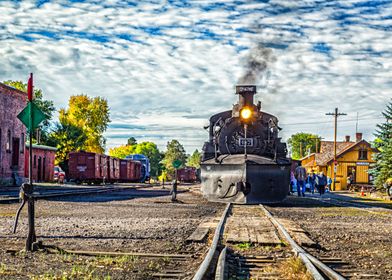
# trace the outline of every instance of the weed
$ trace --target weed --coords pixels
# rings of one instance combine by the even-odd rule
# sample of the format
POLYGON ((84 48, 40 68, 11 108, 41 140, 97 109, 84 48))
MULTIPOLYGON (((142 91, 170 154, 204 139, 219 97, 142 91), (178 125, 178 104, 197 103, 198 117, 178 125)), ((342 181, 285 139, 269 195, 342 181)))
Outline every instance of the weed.
POLYGON ((292 257, 281 264, 280 270, 284 279, 291 280, 311 280, 312 278, 307 272, 306 268, 302 261, 298 258, 296 257, 292 257))
POLYGON ((236 244, 235 247, 241 250, 245 250, 249 249, 253 246, 252 243, 248 242, 244 242, 242 243, 236 244))

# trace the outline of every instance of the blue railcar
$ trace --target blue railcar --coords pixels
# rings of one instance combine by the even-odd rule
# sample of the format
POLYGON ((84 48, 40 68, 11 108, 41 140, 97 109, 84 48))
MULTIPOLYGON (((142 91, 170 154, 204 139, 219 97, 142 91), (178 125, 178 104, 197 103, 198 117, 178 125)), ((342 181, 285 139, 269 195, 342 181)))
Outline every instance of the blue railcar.
POLYGON ((150 181, 150 163, 149 158, 144 155, 140 154, 133 154, 131 155, 126 156, 126 159, 129 159, 141 162, 142 163, 141 174, 140 182, 150 181))

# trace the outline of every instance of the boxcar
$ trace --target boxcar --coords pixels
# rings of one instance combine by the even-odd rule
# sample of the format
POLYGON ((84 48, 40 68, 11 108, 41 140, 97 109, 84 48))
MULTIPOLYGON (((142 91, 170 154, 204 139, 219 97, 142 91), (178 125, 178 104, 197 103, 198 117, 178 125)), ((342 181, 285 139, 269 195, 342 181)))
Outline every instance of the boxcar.
POLYGON ((99 154, 80 151, 82 152, 73 152, 69 153, 69 164, 68 162, 69 170, 69 177, 78 183, 101 183, 108 179, 108 163, 107 156, 99 154))
POLYGON ((120 159, 108 156, 107 157, 108 175, 108 181, 112 183, 117 182, 120 180, 120 159))
POLYGON ((193 182, 197 181, 197 169, 194 167, 186 167, 177 170, 177 177, 179 181, 184 182, 193 182))
POLYGON ((120 159, 120 181, 123 182, 136 182, 140 181, 141 175, 141 169, 142 165, 139 161, 135 161, 127 159, 120 159))

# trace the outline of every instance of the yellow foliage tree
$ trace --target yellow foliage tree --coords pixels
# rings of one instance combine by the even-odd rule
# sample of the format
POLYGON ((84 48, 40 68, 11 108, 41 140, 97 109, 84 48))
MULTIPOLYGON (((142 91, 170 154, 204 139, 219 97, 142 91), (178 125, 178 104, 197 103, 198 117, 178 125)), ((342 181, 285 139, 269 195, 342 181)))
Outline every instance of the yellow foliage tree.
POLYGON ((89 152, 104 153, 105 149, 106 140, 103 136, 103 134, 106 130, 109 122, 110 122, 108 105, 107 100, 101 97, 89 97, 83 94, 81 95, 75 95, 70 97, 69 103, 69 107, 67 110, 63 109, 60 110, 60 119, 67 120, 68 123, 73 125, 82 129, 87 138, 84 147, 85 150, 89 152))

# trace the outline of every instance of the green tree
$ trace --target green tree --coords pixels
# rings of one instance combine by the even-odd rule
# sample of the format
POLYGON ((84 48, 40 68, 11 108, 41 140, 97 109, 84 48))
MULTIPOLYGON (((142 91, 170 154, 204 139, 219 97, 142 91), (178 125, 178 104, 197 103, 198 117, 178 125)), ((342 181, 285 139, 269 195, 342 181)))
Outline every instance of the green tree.
POLYGON ((392 98, 387 106, 386 110, 382 113, 386 120, 385 122, 377 125, 376 134, 375 132, 376 139, 373 143, 373 146, 379 150, 379 153, 376 154, 375 157, 376 162, 374 168, 372 169, 372 173, 375 177, 375 184, 380 187, 388 180, 386 179, 392 178, 392 98))
POLYGON ((66 119, 60 118, 60 123, 56 124, 54 129, 48 136, 48 145, 53 146, 57 148, 56 155, 56 164, 61 166, 62 169, 66 172, 68 172, 68 166, 69 152, 75 151, 79 151, 84 149, 87 138, 86 134, 84 132, 81 128, 69 123, 66 119))
POLYGON ((175 160, 180 160, 183 164, 184 165, 186 161, 187 158, 184 147, 180 144, 178 140, 174 139, 167 143, 167 149, 164 155, 164 157, 163 161, 166 169, 169 174, 174 174, 174 168, 171 163, 175 160))
MULTIPOLYGON (((42 122, 39 127, 41 136, 41 144, 48 144, 48 136, 49 132, 50 122, 52 120, 55 109, 53 101, 48 100, 44 100, 42 90, 34 87, 33 99, 35 103, 42 111, 48 118, 42 122)), ((20 81, 16 81, 9 80, 2 82, 5 84, 15 88, 24 92, 27 92, 27 83, 20 81)), ((37 141, 35 133, 33 136, 34 143, 37 141)))
POLYGON ((201 157, 201 153, 200 153, 197 148, 193 153, 187 160, 187 161, 186 165, 189 166, 197 168, 200 168, 201 157))
POLYGON ((162 159, 162 155, 154 142, 142 142, 132 147, 135 147, 134 154, 142 154, 148 157, 150 161, 151 172, 151 176, 156 177, 159 175, 160 169, 160 164, 159 164, 162 159))
POLYGON ((300 159, 308 154, 308 152, 312 153, 316 152, 316 142, 317 144, 317 151, 319 151, 321 137, 317 135, 313 134, 300 132, 293 135, 289 138, 287 142, 291 151, 291 155, 293 159, 300 159))
POLYGON ((127 143, 128 146, 136 145, 137 144, 137 140, 133 137, 129 137, 131 138, 128 138, 127 143))
POLYGON ((136 149, 132 146, 126 145, 122 145, 117 147, 111 148, 109 150, 109 155, 113 157, 118 157, 116 158, 124 159, 125 157, 134 153, 134 149, 136 149))
POLYGON ((151 172, 151 176, 157 177, 160 171, 160 162, 163 157, 155 143, 151 142, 140 142, 142 143, 131 145, 124 145, 117 147, 109 149, 109 155, 114 157, 123 158, 129 155, 136 154, 142 154, 149 158, 150 162, 151 172))
POLYGON ((110 123, 109 110, 107 100, 101 97, 90 97, 83 95, 79 95, 71 96, 69 102, 69 107, 67 110, 63 109, 60 110, 60 118, 66 119, 68 123, 80 128, 83 130, 87 137, 85 145, 85 150, 89 152, 104 153, 105 150, 106 140, 103 135, 107 128, 109 121, 110 123))

